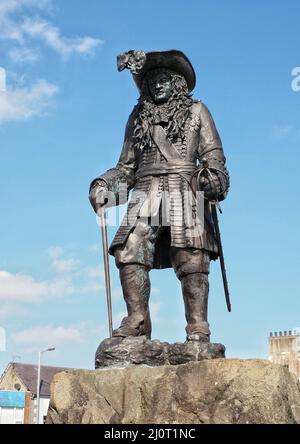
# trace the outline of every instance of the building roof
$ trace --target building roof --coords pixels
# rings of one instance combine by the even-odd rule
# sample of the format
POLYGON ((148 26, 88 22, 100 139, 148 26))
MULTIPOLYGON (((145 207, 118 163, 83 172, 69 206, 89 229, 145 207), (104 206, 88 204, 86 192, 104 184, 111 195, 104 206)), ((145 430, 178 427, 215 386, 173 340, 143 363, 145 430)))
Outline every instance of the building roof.
MULTIPOLYGON (((15 373, 21 380, 31 393, 32 395, 37 396, 37 379, 38 367, 37 365, 17 363, 11 363, 8 367, 12 367, 12 369, 15 373)), ((50 397, 50 387, 53 377, 58 373, 73 369, 68 368, 46 366, 41 366, 41 374, 40 397, 50 397)))

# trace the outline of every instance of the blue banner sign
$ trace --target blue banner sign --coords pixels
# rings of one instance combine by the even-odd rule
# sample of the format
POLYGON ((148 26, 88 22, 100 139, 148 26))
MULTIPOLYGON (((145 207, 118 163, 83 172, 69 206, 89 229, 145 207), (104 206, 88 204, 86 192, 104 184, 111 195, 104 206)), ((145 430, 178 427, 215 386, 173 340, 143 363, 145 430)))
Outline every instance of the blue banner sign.
POLYGON ((0 391, 0 407, 25 408, 26 393, 24 392, 3 391, 0 391))

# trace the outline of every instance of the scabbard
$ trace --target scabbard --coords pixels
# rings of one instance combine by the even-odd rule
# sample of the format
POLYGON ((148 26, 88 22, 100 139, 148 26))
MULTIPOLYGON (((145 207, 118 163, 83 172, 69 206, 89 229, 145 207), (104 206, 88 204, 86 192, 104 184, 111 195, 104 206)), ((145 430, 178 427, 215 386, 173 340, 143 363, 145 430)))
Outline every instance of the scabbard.
POLYGON ((220 262, 224 289, 226 302, 227 306, 229 312, 231 312, 231 305, 230 296, 227 278, 225 264, 223 249, 220 231, 217 212, 216 204, 212 202, 210 204, 212 218, 213 220, 215 231, 218 246, 220 262))

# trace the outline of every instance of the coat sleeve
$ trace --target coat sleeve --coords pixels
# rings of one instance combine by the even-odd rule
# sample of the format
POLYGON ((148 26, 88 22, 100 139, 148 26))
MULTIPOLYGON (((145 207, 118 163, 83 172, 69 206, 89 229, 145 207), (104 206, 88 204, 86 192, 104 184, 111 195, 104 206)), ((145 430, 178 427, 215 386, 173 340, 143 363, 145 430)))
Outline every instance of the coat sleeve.
POLYGON ((200 103, 200 141, 198 151, 198 156, 200 164, 205 158, 208 162, 209 168, 213 169, 213 175, 214 175, 219 193, 218 197, 220 201, 225 199, 228 193, 230 182, 229 174, 226 167, 226 159, 224 154, 221 140, 213 119, 207 107, 202 103, 200 103))
POLYGON ((110 193, 114 194, 114 198, 117 205, 124 203, 127 201, 129 191, 134 187, 135 181, 135 175, 137 168, 137 163, 136 152, 133 146, 133 115, 131 115, 126 126, 124 142, 119 160, 116 166, 98 177, 91 182, 90 191, 94 186, 104 184, 110 193))

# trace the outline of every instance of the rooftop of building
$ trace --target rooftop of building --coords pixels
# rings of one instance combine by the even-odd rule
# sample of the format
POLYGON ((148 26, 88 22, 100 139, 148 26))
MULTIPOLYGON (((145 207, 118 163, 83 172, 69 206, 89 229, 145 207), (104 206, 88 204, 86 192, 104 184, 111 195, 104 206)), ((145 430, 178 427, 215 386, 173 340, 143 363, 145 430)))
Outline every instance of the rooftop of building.
MULTIPOLYGON (((37 383, 38 367, 37 365, 20 363, 10 363, 3 374, 0 379, 0 384, 10 368, 27 388, 30 393, 34 396, 38 395, 37 394, 37 383)), ((50 397, 50 386, 54 376, 58 373, 73 370, 70 368, 47 366, 41 366, 41 374, 40 397, 50 397)))

